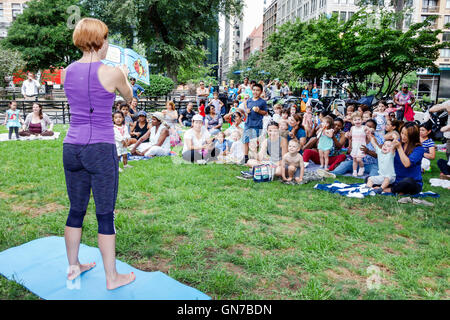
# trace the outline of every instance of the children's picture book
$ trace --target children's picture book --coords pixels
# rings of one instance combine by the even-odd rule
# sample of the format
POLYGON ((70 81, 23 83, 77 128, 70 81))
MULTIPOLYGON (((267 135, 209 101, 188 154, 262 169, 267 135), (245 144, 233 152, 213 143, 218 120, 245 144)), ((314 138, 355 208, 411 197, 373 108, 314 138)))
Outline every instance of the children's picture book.
POLYGON ((102 62, 108 65, 114 66, 126 64, 129 70, 129 77, 132 77, 150 86, 149 73, 149 66, 148 62, 146 58, 140 55, 131 49, 127 48, 123 48, 119 46, 115 45, 109 45, 109 46, 106 58, 102 62))

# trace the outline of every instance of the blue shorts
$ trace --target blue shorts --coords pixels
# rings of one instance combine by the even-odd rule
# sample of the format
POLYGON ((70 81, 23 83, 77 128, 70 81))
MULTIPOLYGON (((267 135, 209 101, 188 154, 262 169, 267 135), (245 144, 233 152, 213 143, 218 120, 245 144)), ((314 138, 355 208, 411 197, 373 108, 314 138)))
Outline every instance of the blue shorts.
POLYGON ((101 143, 86 145, 65 144, 63 146, 63 161, 67 190, 70 203, 70 209, 67 221, 65 226, 81 229, 90 198, 91 189, 94 197, 97 218, 98 222, 98 233, 107 235, 111 235, 115 234, 114 217, 115 204, 117 196, 119 176, 119 163, 115 144, 101 143))
POLYGON ((250 140, 256 139, 260 137, 263 131, 263 129, 257 128, 244 128, 244 130, 242 138, 242 143, 244 143, 245 144, 250 142, 250 140))

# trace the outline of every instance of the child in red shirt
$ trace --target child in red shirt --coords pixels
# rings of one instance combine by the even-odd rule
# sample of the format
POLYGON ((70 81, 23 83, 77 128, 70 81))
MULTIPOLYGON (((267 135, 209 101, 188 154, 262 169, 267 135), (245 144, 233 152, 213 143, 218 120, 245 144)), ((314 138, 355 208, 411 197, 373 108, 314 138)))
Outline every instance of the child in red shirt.
POLYGON ((200 100, 199 113, 203 118, 203 120, 204 120, 206 116, 205 111, 205 100, 201 99, 203 100, 200 100))

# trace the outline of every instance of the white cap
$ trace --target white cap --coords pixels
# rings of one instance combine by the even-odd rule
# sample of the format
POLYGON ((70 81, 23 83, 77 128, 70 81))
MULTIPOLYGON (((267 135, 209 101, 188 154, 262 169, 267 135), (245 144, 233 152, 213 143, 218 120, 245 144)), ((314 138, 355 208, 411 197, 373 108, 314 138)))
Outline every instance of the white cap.
POLYGON ((197 114, 193 116, 192 121, 203 121, 203 117, 201 115, 197 114))

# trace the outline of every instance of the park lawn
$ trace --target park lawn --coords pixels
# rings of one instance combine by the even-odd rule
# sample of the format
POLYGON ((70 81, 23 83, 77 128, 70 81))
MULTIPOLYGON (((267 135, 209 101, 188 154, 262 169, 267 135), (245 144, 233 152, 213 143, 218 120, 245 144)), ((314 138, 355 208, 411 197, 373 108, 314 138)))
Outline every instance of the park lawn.
MULTIPOLYGON (((315 183, 299 186, 282 185, 279 181, 258 184, 236 179, 243 167, 213 164, 205 166, 186 164, 174 156, 131 163, 134 167, 121 174, 116 208, 117 258, 137 268, 147 271, 162 271, 179 281, 199 289, 215 299, 450 299, 449 225, 450 191, 431 187, 427 181, 432 177, 437 177, 439 172, 434 160, 431 173, 424 174, 425 191, 431 190, 442 195, 437 199, 425 199, 436 204, 432 207, 398 204, 395 197, 376 196, 363 199, 351 199, 312 189, 315 183), (382 272, 381 289, 368 290, 366 283, 368 266, 378 266, 382 272)), ((66 192, 62 160, 62 147, 63 135, 56 141, 1 142, 0 168, 0 251, 46 236, 63 236, 69 205, 66 192)), ((0 299, 39 299, 34 295, 16 283, 0 277, 0 299)), ((82 243, 97 247, 97 222, 92 198, 84 224, 82 243)), ((353 178, 338 177, 343 182, 361 181, 353 178)), ((57 126, 56 130, 65 131, 67 127, 57 126)), ((438 152, 438 157, 444 158, 446 154, 438 152)))

